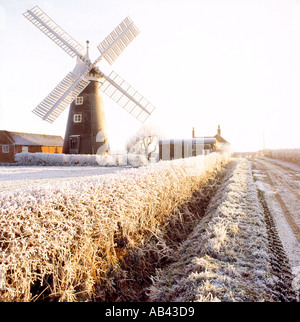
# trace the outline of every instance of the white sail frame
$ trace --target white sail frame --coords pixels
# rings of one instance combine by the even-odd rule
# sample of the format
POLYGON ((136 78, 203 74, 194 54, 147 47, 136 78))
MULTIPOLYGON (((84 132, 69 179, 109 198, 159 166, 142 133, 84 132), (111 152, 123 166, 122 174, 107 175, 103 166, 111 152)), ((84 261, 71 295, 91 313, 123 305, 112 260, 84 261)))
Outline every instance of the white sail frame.
POLYGON ((90 82, 86 80, 82 77, 78 77, 70 72, 66 76, 46 98, 33 110, 33 113, 45 120, 51 123, 53 123, 56 119, 68 106, 87 86, 90 82))
POLYGON ((112 71, 109 76, 103 75, 105 80, 100 88, 101 91, 107 95, 118 104, 142 123, 146 121, 146 120, 151 114, 154 111, 155 107, 146 99, 131 86, 119 76, 116 72, 112 71))
POLYGON ((102 57, 106 59, 107 62, 111 65, 118 57, 124 50, 135 38, 139 33, 139 31, 130 18, 131 17, 126 17, 98 46, 97 47, 100 52, 101 56, 97 59, 95 63, 97 63, 102 57))
POLYGON ((77 55, 79 57, 83 60, 85 59, 82 53, 85 48, 66 32, 58 25, 42 10, 37 6, 36 6, 30 10, 27 10, 23 15, 39 29, 54 42, 73 58, 77 55))

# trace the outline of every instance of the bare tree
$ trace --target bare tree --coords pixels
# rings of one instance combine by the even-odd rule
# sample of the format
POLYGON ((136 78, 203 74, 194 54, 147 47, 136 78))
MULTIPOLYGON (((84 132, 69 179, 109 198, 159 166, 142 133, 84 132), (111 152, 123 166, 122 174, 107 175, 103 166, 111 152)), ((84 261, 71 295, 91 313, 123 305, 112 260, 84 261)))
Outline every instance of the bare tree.
POLYGON ((144 125, 140 128, 136 134, 135 134, 128 140, 127 145, 127 152, 142 154, 146 156, 149 161, 151 154, 155 152, 157 148, 158 144, 158 141, 161 135, 161 132, 157 125, 147 124, 149 125, 144 125))

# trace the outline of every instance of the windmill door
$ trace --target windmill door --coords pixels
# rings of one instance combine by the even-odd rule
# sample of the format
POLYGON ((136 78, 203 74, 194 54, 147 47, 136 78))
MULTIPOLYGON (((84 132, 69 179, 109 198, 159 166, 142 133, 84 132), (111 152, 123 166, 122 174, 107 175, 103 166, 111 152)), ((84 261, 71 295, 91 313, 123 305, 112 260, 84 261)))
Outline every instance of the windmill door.
POLYGON ((72 154, 77 154, 79 153, 80 143, 80 135, 73 135, 69 137, 69 153, 72 154))

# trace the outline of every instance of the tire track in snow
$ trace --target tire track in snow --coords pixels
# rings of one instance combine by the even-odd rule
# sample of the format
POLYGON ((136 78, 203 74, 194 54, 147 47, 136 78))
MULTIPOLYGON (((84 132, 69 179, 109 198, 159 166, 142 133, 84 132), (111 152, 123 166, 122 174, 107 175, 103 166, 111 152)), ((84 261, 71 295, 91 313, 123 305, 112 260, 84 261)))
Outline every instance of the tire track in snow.
POLYGON ((264 166, 267 166, 267 170, 273 174, 276 179, 280 180, 283 185, 288 188, 291 193, 295 195, 300 201, 300 194, 295 191, 295 189, 299 189, 300 179, 300 174, 297 172, 287 167, 280 164, 275 164, 277 163, 267 160, 263 160, 264 166), (287 176, 287 173, 289 178, 293 180, 293 182, 288 182, 283 180, 282 178, 287 176), (282 176, 277 175, 276 173, 277 172, 281 172, 280 173, 282 176), (274 173, 274 169, 276 169, 276 172, 275 172, 274 173))
POLYGON ((294 180, 299 181, 300 179, 300 174, 299 172, 294 170, 289 167, 282 164, 276 163, 279 162, 285 162, 280 160, 274 159, 269 159, 269 158, 266 160, 265 158, 264 161, 267 161, 270 165, 272 164, 273 165, 276 167, 276 166, 281 169, 283 169, 287 172, 292 176, 294 180))
POLYGON ((293 289, 293 275, 292 270, 283 246, 279 236, 274 222, 263 193, 261 190, 258 190, 258 197, 262 206, 264 213, 269 244, 268 246, 270 251, 273 255, 270 262, 272 269, 273 274, 277 277, 277 284, 275 290, 279 293, 279 297, 281 301, 296 301, 297 296, 293 289))
POLYGON ((255 160, 255 162, 259 167, 259 169, 263 170, 266 177, 266 180, 273 192, 276 199, 280 205, 283 213, 298 242, 300 243, 300 223, 296 213, 289 210, 288 206, 286 204, 281 195, 276 187, 275 180, 277 180, 295 196, 298 201, 300 201, 300 195, 295 191, 281 178, 286 177, 287 173, 279 166, 272 164, 268 166, 268 162, 264 160, 255 160))

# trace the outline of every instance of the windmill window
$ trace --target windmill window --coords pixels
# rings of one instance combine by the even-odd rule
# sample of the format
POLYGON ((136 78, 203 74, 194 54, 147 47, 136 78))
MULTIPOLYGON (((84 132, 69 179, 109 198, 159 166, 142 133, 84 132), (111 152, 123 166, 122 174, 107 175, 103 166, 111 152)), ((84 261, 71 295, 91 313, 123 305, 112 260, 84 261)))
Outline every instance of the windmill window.
POLYGON ((74 114, 74 123, 81 123, 82 121, 82 114, 74 114))
POLYGON ((73 135, 69 137, 69 152, 72 154, 77 154, 79 153, 80 141, 80 136, 78 135, 73 135))
POLYGON ((2 153, 9 153, 9 145, 2 145, 2 153))
POLYGON ((78 105, 82 105, 83 103, 83 97, 77 97, 75 101, 75 104, 78 105))

